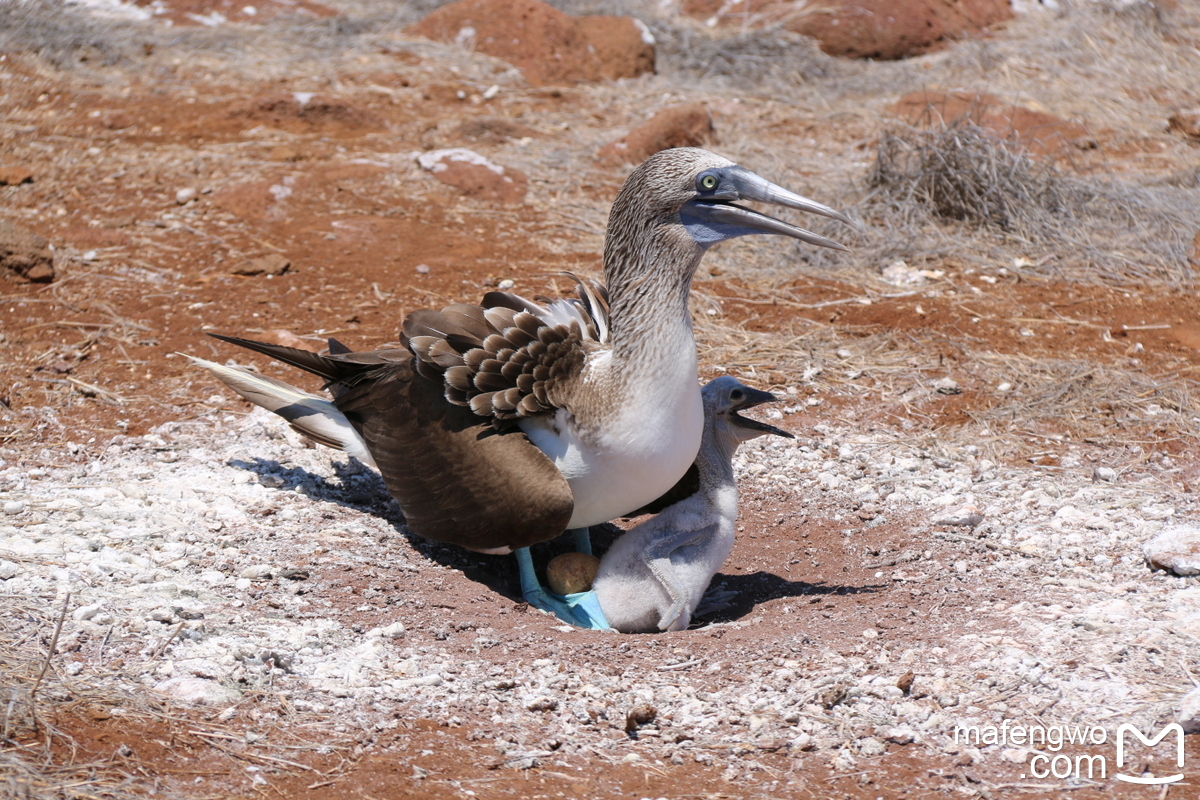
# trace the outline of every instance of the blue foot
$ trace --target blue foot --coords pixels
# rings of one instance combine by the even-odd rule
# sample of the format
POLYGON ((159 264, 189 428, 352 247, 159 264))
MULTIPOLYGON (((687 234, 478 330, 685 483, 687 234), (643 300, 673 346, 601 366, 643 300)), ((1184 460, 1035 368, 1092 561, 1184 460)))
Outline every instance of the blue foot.
POLYGON ((572 534, 575 546, 577 552, 589 555, 593 555, 590 537, 590 528, 586 528, 573 529, 568 532, 572 534))
POLYGON ((599 604, 594 591, 583 592, 565 596, 552 593, 543 588, 537 578, 530 553, 528 548, 520 548, 514 552, 518 561, 522 594, 525 601, 536 608, 552 614, 561 620, 575 626, 587 629, 610 630, 611 628, 599 604))

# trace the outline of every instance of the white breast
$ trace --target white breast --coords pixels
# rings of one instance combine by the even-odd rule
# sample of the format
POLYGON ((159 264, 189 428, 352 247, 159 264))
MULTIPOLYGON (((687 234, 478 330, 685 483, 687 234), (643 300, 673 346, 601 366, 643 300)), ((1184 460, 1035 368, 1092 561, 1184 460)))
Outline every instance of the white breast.
POLYGON ((533 442, 555 463, 571 486, 576 506, 568 528, 584 527, 610 521, 659 498, 678 481, 697 457, 704 418, 700 390, 695 377, 695 365, 686 359, 668 374, 659 375, 659 380, 637 391, 622 403, 620 413, 608 417, 603 428, 582 434, 570 412, 561 409, 554 415, 523 421, 520 426, 533 442))

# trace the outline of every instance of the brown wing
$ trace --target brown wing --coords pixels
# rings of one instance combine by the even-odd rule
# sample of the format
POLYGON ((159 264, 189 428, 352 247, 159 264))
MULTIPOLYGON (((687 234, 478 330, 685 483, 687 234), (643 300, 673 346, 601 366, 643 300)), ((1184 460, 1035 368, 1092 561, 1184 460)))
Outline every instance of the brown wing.
POLYGON ((340 394, 335 402, 363 437, 391 493, 403 510, 410 528, 422 536, 476 550, 523 547, 558 536, 566 527, 574 508, 570 487, 552 462, 519 431, 500 433, 469 409, 446 402, 441 386, 416 374, 409 362, 382 367, 340 394))
POLYGON ((457 304, 439 311, 423 310, 412 312, 403 323, 403 335, 417 359, 416 371, 430 380, 444 380, 446 400, 494 421, 498 427, 510 421, 551 411, 563 403, 566 384, 581 371, 588 352, 597 345, 595 329, 578 305, 562 305, 572 311, 558 313, 506 292, 489 292, 480 306, 457 304))
POLYGON ((220 335, 222 340, 237 344, 325 377, 335 404, 364 439, 390 493, 398 502, 412 531, 425 537, 477 550, 516 548, 551 539, 563 532, 573 512, 573 498, 569 485, 555 466, 520 430, 498 433, 486 419, 446 400, 440 380, 432 381, 417 374, 411 352, 399 349, 358 353, 342 352, 326 355, 220 335))

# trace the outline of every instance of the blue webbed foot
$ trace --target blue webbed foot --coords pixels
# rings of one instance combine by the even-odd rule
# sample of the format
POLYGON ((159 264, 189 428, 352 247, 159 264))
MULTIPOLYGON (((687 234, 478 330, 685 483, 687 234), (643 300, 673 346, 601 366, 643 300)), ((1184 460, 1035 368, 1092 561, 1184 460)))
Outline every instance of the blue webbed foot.
POLYGON ((521 548, 513 552, 518 560, 522 593, 524 600, 534 607, 552 614, 561 620, 575 626, 587 629, 604 630, 611 629, 593 590, 569 595, 558 595, 548 591, 541 585, 535 573, 529 548, 521 548))

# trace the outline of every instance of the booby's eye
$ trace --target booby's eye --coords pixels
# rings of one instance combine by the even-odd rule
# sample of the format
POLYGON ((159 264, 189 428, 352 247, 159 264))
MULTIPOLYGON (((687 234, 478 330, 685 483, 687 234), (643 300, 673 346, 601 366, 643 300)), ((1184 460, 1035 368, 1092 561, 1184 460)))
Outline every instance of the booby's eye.
POLYGON ((730 394, 730 399, 735 402, 739 402, 744 399, 744 395, 743 391, 739 389, 734 389, 730 394))
POLYGON ((711 191, 715 189, 719 182, 717 176, 711 173, 704 173, 697 179, 698 187, 701 191, 711 191))

